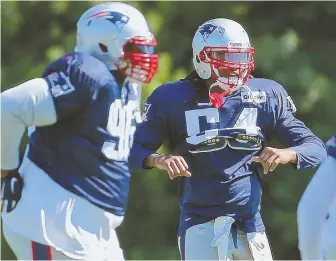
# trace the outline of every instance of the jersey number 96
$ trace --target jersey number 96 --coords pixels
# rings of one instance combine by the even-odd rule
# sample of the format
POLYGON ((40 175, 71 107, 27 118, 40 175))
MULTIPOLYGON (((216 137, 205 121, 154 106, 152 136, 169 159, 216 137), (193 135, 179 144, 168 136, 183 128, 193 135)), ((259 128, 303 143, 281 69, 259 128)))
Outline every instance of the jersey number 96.
POLYGON ((136 103, 133 101, 129 101, 128 104, 123 106, 120 99, 117 99, 111 104, 109 112, 109 117, 107 126, 107 130, 112 136, 116 141, 108 141, 103 144, 102 151, 108 160, 113 160, 122 161, 127 160, 133 140, 133 136, 136 128, 135 123, 135 119, 141 117, 136 117, 135 113, 136 109, 136 103))

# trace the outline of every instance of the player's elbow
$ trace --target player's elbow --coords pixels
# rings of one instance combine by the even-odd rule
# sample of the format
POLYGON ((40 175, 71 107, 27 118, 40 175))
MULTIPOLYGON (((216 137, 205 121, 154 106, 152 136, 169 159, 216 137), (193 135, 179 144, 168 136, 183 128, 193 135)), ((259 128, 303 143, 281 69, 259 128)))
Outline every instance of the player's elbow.
POLYGON ((322 150, 321 148, 320 156, 318 162, 318 166, 319 166, 326 160, 328 155, 327 156, 327 152, 325 148, 323 148, 322 150))
POLYGON ((326 149, 323 143, 319 138, 315 137, 308 137, 310 138, 304 140, 301 144, 294 147, 291 147, 298 153, 299 159, 299 166, 302 168, 318 168, 327 157, 327 154, 326 149))
POLYGON ((316 137, 315 140, 316 148, 314 149, 316 161, 316 167, 318 167, 325 161, 327 157, 327 153, 326 148, 324 144, 320 139, 316 137))

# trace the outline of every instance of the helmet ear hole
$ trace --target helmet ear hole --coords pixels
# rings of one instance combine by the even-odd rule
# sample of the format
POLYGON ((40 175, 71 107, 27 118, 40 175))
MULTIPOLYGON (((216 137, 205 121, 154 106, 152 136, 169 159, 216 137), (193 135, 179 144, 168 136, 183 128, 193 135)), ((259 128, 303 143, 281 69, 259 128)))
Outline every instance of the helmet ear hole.
POLYGON ((99 46, 102 52, 104 53, 108 52, 108 50, 107 46, 101 43, 99 43, 99 46))
POLYGON ((195 56, 197 63, 200 63, 200 60, 198 55, 196 55, 196 58, 195 56))

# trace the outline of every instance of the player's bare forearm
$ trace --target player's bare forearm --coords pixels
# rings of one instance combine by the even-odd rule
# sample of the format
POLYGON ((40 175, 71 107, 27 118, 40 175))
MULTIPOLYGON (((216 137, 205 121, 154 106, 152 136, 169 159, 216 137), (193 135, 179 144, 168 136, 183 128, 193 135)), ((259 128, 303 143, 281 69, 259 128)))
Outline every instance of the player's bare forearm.
POLYGON ((252 158, 252 160, 256 162, 260 162, 262 165, 264 170, 264 174, 268 174, 268 171, 273 171, 278 165, 279 164, 284 164, 291 163, 296 164, 298 160, 298 156, 296 152, 291 148, 279 149, 270 147, 266 147, 261 153, 260 155, 252 158))
POLYGON ((145 168, 151 168, 155 167, 162 170, 166 170, 168 172, 170 179, 174 179, 175 177, 182 176, 190 177, 192 175, 191 174, 188 170, 188 165, 184 159, 184 158, 180 156, 167 155, 155 154, 157 153, 149 155, 144 161, 144 164, 143 164, 145 168))
POLYGON ((147 158, 145 158, 143 165, 144 168, 154 168, 155 166, 155 162, 154 164, 155 157, 159 155, 160 154, 155 154, 157 153, 149 155, 147 158))

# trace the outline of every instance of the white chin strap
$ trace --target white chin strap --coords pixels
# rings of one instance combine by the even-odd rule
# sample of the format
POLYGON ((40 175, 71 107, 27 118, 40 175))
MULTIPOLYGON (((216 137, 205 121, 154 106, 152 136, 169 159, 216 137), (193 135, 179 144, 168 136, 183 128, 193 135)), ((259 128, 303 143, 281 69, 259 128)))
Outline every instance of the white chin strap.
POLYGON ((228 85, 225 84, 218 79, 218 80, 215 81, 209 88, 209 93, 211 93, 211 89, 215 87, 219 87, 220 88, 224 91, 223 92, 225 91, 229 88, 228 85))
MULTIPOLYGON (((223 92, 227 90, 230 87, 222 81, 226 80, 227 82, 227 78, 225 77, 219 77, 209 88, 209 95, 211 92, 212 88, 217 87, 221 88, 223 91, 223 92)), ((236 85, 230 89, 233 91, 236 90, 242 86, 243 85, 236 85)))

